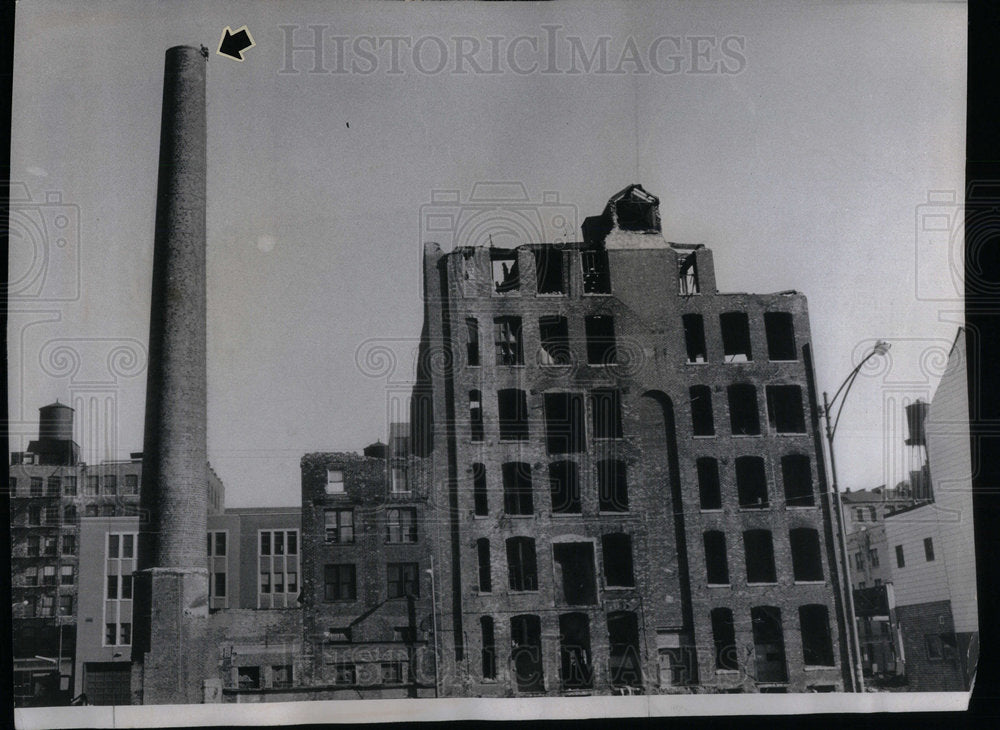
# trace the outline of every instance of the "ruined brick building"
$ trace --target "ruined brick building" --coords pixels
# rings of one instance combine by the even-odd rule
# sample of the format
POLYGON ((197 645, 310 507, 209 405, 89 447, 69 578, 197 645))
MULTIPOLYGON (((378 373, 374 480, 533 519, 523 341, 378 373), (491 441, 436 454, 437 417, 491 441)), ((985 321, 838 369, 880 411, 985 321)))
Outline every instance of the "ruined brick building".
POLYGON ((442 694, 481 696, 706 690, 777 692, 844 688, 843 622, 819 446, 806 298, 795 292, 760 295, 718 293, 710 250, 701 245, 669 244, 661 234, 657 199, 635 184, 613 196, 602 214, 585 220, 582 243, 495 248, 463 247, 447 253, 428 242, 424 254, 425 315, 411 415, 415 478, 428 487, 437 522, 427 535, 435 558, 440 630, 442 694))

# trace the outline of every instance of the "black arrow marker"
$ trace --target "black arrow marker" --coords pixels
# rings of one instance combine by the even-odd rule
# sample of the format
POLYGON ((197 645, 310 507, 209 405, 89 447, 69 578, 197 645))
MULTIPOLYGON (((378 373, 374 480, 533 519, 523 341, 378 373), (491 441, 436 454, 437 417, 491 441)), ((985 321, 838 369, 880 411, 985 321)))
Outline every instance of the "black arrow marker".
POLYGON ((233 33, 229 25, 224 29, 217 54, 227 56, 241 62, 244 60, 242 53, 245 50, 256 45, 251 36, 246 25, 233 33))

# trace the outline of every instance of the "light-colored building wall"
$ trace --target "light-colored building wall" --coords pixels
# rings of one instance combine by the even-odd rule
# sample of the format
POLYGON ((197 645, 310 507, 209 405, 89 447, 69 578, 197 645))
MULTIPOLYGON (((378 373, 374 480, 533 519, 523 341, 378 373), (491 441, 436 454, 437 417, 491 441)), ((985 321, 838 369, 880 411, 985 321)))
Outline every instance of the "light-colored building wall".
POLYGON ((960 330, 950 354, 948 364, 932 401, 927 421, 927 448, 934 498, 932 503, 893 515, 885 519, 897 605, 906 605, 951 599, 956 632, 978 630, 971 478, 971 459, 964 330, 960 330), (926 538, 933 540, 934 560, 926 560, 924 544, 926 538), (896 546, 902 546, 906 565, 900 568, 896 561, 896 546))

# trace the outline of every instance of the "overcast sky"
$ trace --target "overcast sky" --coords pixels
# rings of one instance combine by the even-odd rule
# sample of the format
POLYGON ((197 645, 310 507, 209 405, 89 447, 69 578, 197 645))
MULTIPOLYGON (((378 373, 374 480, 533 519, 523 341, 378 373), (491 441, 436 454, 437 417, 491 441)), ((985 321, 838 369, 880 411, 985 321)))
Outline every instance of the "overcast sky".
POLYGON ((807 294, 819 387, 832 392, 878 337, 893 343, 889 359, 858 380, 844 412, 836 446, 842 485, 860 488, 898 481, 906 472, 900 405, 932 394, 960 319, 961 242, 948 231, 948 191, 962 191, 964 170, 965 6, 951 3, 523 3, 109 3, 24 1, 17 7, 12 174, 33 199, 16 207, 11 249, 10 384, 15 450, 36 434, 38 406, 83 397, 113 398, 115 413, 85 413, 77 436, 89 458, 123 457, 142 446, 145 373, 126 354, 147 341, 163 55, 174 44, 204 44, 212 50, 208 63, 209 451, 212 464, 226 483, 228 506, 299 504, 299 457, 312 450, 354 450, 386 435, 387 399, 405 393, 422 319, 419 268, 423 239, 422 221, 441 206, 433 191, 455 190, 465 202, 477 182, 519 182, 542 219, 555 211, 577 225, 626 184, 638 182, 660 198, 664 235, 671 241, 705 244, 713 250, 721 292, 797 290, 807 294), (398 358, 390 383, 358 366, 356 354, 371 339, 383 340, 398 358), (242 63, 215 54, 223 28, 247 25, 256 43, 242 63), (55 220, 66 210, 80 214, 65 246, 51 246, 55 220), (314 25, 322 25, 323 58, 286 47, 312 44, 314 25), (79 297, 73 275, 56 269, 79 255, 79 297), (46 234, 31 233, 39 215, 47 222, 46 234), (49 239, 49 258, 31 241, 49 239))

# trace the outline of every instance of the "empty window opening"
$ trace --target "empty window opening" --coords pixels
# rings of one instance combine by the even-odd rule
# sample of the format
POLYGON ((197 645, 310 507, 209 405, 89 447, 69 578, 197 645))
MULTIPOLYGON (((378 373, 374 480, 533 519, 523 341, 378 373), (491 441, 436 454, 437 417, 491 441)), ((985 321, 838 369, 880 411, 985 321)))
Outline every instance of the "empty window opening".
POLYGON ((479 329, 477 318, 466 318, 467 336, 467 364, 470 366, 480 366, 479 329))
POLYGON ((756 529, 743 532, 747 579, 747 583, 776 583, 776 578, 774 554, 772 536, 769 530, 756 529))
POLYGON ((805 433, 805 423, 802 402, 801 387, 796 385, 784 385, 782 386, 766 386, 766 394, 769 420, 772 428, 779 433, 805 433))
POLYGON ((628 499, 627 470, 625 461, 614 459, 597 461, 599 496, 599 510, 603 512, 627 512, 629 508, 628 499))
POLYGON ((512 660, 517 688, 521 692, 545 692, 542 660, 541 629, 540 618, 536 615, 519 615, 511 618, 511 628, 512 660))
POLYGON ((760 425, 756 389, 753 385, 745 383, 729 385, 727 391, 730 411, 731 425, 733 435, 760 435, 760 425))
POLYGON ((563 251, 552 246, 534 250, 535 259, 537 291, 540 294, 564 294, 565 290, 563 270, 563 251))
POLYGON ((716 459, 709 457, 702 457, 697 460, 697 470, 699 487, 700 505, 702 509, 722 509, 722 503, 718 463, 716 459))
POLYGON ((238 680, 238 684, 240 688, 249 688, 256 689, 261 687, 260 676, 260 667, 256 666, 242 666, 237 670, 238 680))
POLYGON ((597 603, 596 580, 593 543, 588 542, 558 542, 553 544, 553 553, 556 569, 556 584, 561 586, 561 600, 568 605, 592 605, 597 603))
POLYGON ((622 438, 622 426, 620 396, 619 391, 614 389, 599 389, 591 392, 590 396, 593 421, 593 432, 594 438, 622 438))
POLYGON ((709 386, 703 385, 696 385, 689 388, 693 435, 698 436, 709 436, 714 435, 714 424, 711 393, 709 386))
POLYGON ((504 512, 509 515, 533 515, 533 500, 531 474, 531 468, 529 464, 520 462, 504 463, 502 469, 504 496, 504 512))
POLYGON ((497 673, 497 663, 494 621, 492 617, 488 616, 481 616, 480 621, 482 644, 481 660, 482 662, 482 675, 484 680, 495 680, 497 673))
POLYGON ((549 470, 551 501, 552 512, 556 514, 577 514, 581 512, 581 498, 577 463, 570 461, 562 461, 549 464, 549 470))
POLYGON ((570 613, 559 615, 560 651, 560 676, 561 688, 565 690, 589 689, 593 687, 593 673, 590 641, 589 620, 585 613, 570 613))
POLYGON ((793 317, 791 313, 781 312, 765 312, 764 319, 769 360, 776 361, 793 361, 797 359, 797 353, 795 343, 793 317))
POLYGON ((661 227, 656 199, 651 196, 644 196, 640 191, 636 190, 627 198, 623 198, 614 203, 614 217, 619 229, 629 231, 660 231, 661 227))
POLYGON ((484 427, 482 403, 481 392, 478 390, 472 390, 469 394, 469 401, 471 440, 477 442, 483 441, 484 437, 484 427))
POLYGON ((696 253, 693 252, 685 256, 678 256, 679 294, 684 295, 698 294, 700 291, 696 253))
POLYGON ((793 576, 795 581, 820 581, 824 580, 819 534, 815 529, 807 528, 793 528, 789 533, 793 567, 793 576))
POLYGON ((523 365, 522 329, 520 317, 505 317, 494 317, 494 333, 496 360, 496 364, 500 366, 516 366, 523 365))
POLYGON ((491 249, 491 267, 495 293, 502 294, 516 291, 520 288, 519 271, 517 257, 517 251, 491 249))
POLYGON ((902 545, 896 545, 895 548, 897 567, 901 568, 905 567, 904 551, 902 545))
POLYGON ((764 462, 761 457, 745 456, 736 458, 736 476, 739 505, 742 508, 766 508, 768 504, 767 483, 764 462))
POLYGON ((525 391, 518 389, 500 389, 498 393, 498 410, 500 434, 500 440, 528 440, 528 413, 526 395, 525 391))
POLYGON ((615 327, 613 317, 606 315, 592 315, 585 317, 585 327, 587 343, 587 350, 588 364, 605 365, 616 363, 615 327))
POLYGON ((743 312, 729 312, 720 314, 720 321, 724 350, 725 362, 747 362, 752 360, 748 316, 743 312))
POLYGON ((716 668, 722 670, 738 670, 738 654, 736 644, 735 630, 732 609, 720 607, 711 610, 710 616, 711 620, 716 668))
POLYGON ((539 364, 544 365, 565 365, 571 362, 567 320, 561 316, 544 316, 539 319, 540 339, 539 364))
POLYGON ((538 589, 535 544, 535 539, 527 537, 513 537, 506 540, 506 547, 508 566, 509 587, 511 591, 533 591, 538 589))
POLYGON ((488 497, 485 465, 481 463, 474 463, 472 467, 473 475, 474 511, 477 516, 485 516, 489 514, 488 497))
POLYGON ((639 645, 638 621, 635 613, 627 611, 610 612, 607 619, 609 636, 609 660, 610 680, 613 687, 628 687, 643 687, 639 645))
POLYGON ((611 294, 608 257, 607 252, 603 249, 581 251, 581 257, 583 274, 584 294, 611 294))
POLYGON ((492 590, 491 565, 490 558, 490 543, 488 538, 479 538, 476 542, 477 549, 478 569, 478 584, 480 593, 490 593, 492 590))
POLYGON ((729 576, 725 534, 720 531, 706 531, 703 536, 705 552, 707 576, 707 583, 713 585, 728 585, 730 581, 729 576))
POLYGON ((633 561, 632 540, 631 536, 625 533, 610 533, 602 536, 602 549, 603 555, 605 584, 609 587, 631 587, 635 585, 633 561))
POLYGON ((703 363, 707 361, 704 326, 702 314, 687 314, 682 317, 685 339, 687 358, 687 363, 703 363))
POLYGON ((780 609, 776 607, 760 606, 751 609, 751 621, 753 626, 754 648, 758 682, 787 682, 787 671, 780 609))
POLYGON ((549 453, 572 453, 584 451, 585 447, 584 405, 582 395, 578 393, 545 393, 544 404, 547 449, 549 453))
POLYGON ((797 454, 782 456, 781 463, 783 484, 786 504, 790 506, 810 506, 814 504, 813 486, 810 461, 809 456, 797 454))
POLYGON ((934 561, 935 558, 932 538, 928 537, 923 540, 923 542, 925 553, 925 557, 927 562, 934 561))
POLYGON ((834 658, 832 638, 827 607, 819 604, 811 604, 799 607, 799 614, 803 651, 803 660, 806 665, 817 666, 834 666, 834 658))

